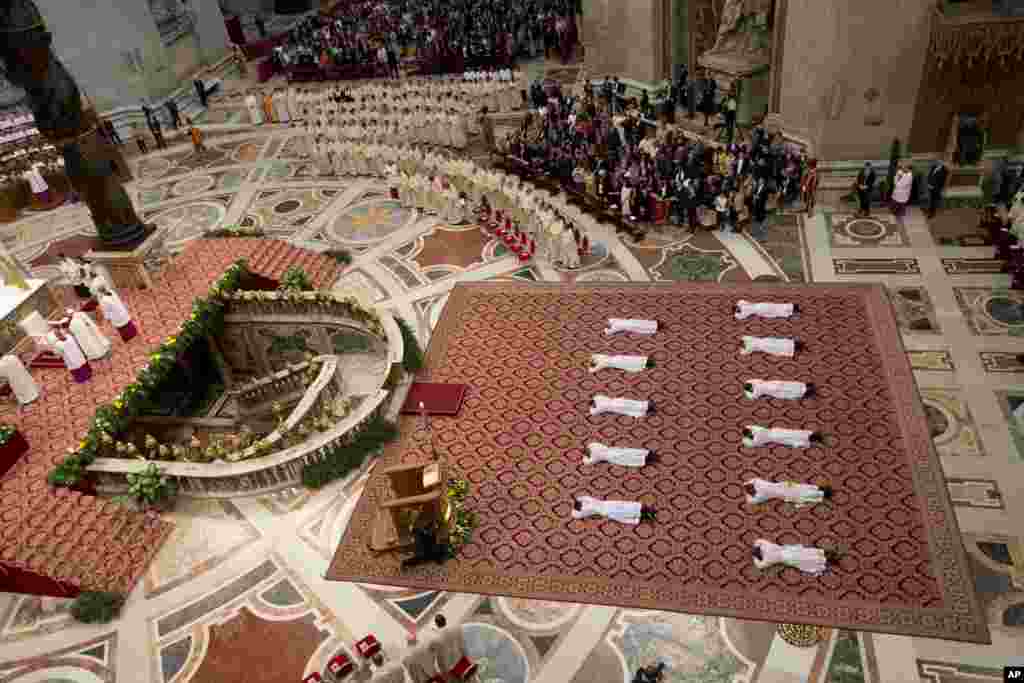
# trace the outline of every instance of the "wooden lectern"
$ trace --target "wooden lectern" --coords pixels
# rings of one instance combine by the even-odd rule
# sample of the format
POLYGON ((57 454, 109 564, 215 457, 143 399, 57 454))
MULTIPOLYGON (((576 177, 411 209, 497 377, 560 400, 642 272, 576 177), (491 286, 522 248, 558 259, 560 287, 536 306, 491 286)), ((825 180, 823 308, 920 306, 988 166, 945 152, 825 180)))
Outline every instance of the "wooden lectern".
POLYGON ((437 521, 438 542, 447 542, 450 512, 447 497, 447 477, 446 468, 442 460, 425 464, 396 465, 382 470, 390 482, 393 497, 378 503, 378 509, 369 548, 379 553, 413 546, 412 520, 418 524, 427 521, 437 521))

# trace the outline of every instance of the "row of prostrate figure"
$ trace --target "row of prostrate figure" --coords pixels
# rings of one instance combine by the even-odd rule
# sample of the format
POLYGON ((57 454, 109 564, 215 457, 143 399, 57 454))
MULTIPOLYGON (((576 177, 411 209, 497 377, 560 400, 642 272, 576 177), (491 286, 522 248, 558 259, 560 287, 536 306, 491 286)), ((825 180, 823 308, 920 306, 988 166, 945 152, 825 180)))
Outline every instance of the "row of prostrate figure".
MULTIPOLYGON (((39 351, 50 351, 59 355, 76 383, 86 383, 93 377, 90 361, 105 358, 111 351, 112 343, 85 309, 98 307, 104 317, 117 331, 124 342, 128 342, 139 334, 127 308, 103 274, 82 261, 66 258, 61 265, 61 269, 79 293, 89 304, 78 310, 67 308, 65 317, 57 321, 47 321, 37 312, 32 312, 19 322, 19 326, 35 343, 39 351)), ((20 407, 39 399, 41 389, 20 359, 14 353, 0 357, 0 379, 6 380, 20 407)))
MULTIPOLYGON (((834 551, 800 545, 778 545, 763 539, 754 542, 752 553, 755 566, 761 569, 777 564, 789 565, 811 575, 820 575, 839 559, 834 551)), ((751 479, 744 484, 747 503, 757 504, 777 499, 800 506, 814 505, 832 499, 832 490, 829 486, 751 479)), ((578 496, 574 499, 572 518, 602 517, 630 525, 656 520, 656 510, 651 506, 632 501, 601 500, 588 496, 578 496)), ((776 444, 794 448, 806 448, 824 441, 819 433, 806 430, 749 425, 743 429, 743 446, 750 448, 776 444)), ((638 469, 655 461, 657 455, 648 449, 610 446, 596 442, 588 444, 583 460, 585 466, 604 462, 638 469)), ((815 385, 796 381, 750 379, 743 384, 743 394, 747 399, 773 398, 785 400, 799 400, 815 396, 815 385)), ((611 413, 639 418, 656 413, 650 401, 594 395, 589 410, 591 416, 611 413)), ((653 361, 644 356, 593 354, 589 370, 592 374, 604 369, 616 369, 631 373, 637 373, 654 367, 653 361)), ((801 347, 794 339, 743 336, 740 352, 745 355, 755 352, 792 357, 801 347)), ((740 321, 751 317, 770 318, 789 318, 800 313, 797 305, 777 303, 754 303, 741 300, 735 305, 735 318, 740 321)), ((622 333, 652 336, 658 332, 657 320, 609 319, 605 334, 609 336, 622 333)))

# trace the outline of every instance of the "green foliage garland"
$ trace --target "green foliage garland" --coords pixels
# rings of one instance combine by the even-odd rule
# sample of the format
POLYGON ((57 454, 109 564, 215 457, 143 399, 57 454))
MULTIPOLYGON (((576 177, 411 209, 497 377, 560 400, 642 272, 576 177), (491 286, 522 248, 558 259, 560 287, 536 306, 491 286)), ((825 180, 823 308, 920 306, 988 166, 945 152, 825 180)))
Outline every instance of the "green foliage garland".
POLYGON ((447 497, 452 516, 452 523, 449 533, 449 551, 454 556, 462 546, 469 542, 477 522, 475 514, 465 508, 465 500, 468 494, 469 488, 468 482, 461 479, 451 479, 448 484, 447 497))
POLYGON ((17 430, 15 426, 4 424, 0 426, 0 446, 5 445, 11 438, 17 430))
POLYGON ((342 249, 333 249, 324 252, 324 255, 334 259, 339 265, 346 266, 352 262, 352 255, 348 250, 342 249))
POLYGON ((398 437, 398 430, 395 424, 379 416, 368 422, 352 442, 333 447, 322 460, 304 466, 302 474, 303 484, 309 488, 320 488, 335 480, 342 478, 362 465, 366 458, 380 449, 387 443, 398 437))
POLYGON ((411 374, 415 373, 423 367, 424 362, 423 353, 418 340, 413 330, 405 320, 395 315, 395 320, 402 334, 404 351, 402 364, 405 370, 411 374))
POLYGON ((225 227, 208 230, 203 233, 203 238, 238 238, 242 237, 257 238, 265 236, 265 232, 258 228, 235 226, 225 227))
POLYGON ((304 270, 298 266, 290 266, 283 274, 279 287, 279 291, 291 291, 304 292, 313 290, 312 284, 304 270))
POLYGON ((198 339, 217 335, 223 330, 225 308, 230 294, 236 290, 247 272, 246 261, 242 258, 230 266, 211 288, 207 297, 194 300, 191 313, 176 336, 171 336, 150 355, 150 362, 111 404, 100 406, 97 410, 88 433, 75 450, 49 473, 48 480, 51 485, 71 487, 81 482, 87 467, 95 461, 103 435, 113 436, 122 432, 142 410, 153 392, 174 370, 178 358, 198 339))
POLYGON ((116 593, 108 592, 83 592, 76 597, 71 607, 71 614, 77 620, 83 623, 108 623, 118 616, 125 601, 124 597, 116 593))

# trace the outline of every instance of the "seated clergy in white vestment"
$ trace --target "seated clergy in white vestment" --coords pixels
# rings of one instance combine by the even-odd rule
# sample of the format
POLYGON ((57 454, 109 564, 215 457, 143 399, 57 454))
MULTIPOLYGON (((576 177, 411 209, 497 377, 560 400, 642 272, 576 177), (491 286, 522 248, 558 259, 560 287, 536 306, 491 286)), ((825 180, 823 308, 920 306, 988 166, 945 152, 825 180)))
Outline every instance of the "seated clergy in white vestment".
POLYGON ((615 355, 592 354, 589 372, 593 373, 602 369, 611 368, 623 370, 627 372, 635 373, 653 367, 653 362, 647 356, 615 355))
POLYGON ((429 644, 421 644, 407 651, 403 661, 403 663, 414 683, 426 683, 439 673, 434 652, 429 649, 429 644))
POLYGON ((583 455, 583 464, 590 465, 605 462, 627 467, 639 468, 654 460, 654 454, 647 449, 637 448, 611 447, 595 442, 587 445, 588 455, 583 455))
POLYGON ((787 318, 799 313, 798 305, 785 303, 755 302, 750 302, 741 300, 736 303, 734 311, 736 320, 742 320, 754 316, 764 318, 787 318))
POLYGON ((572 517, 577 520, 595 516, 602 517, 626 524, 636 525, 643 521, 651 521, 655 520, 656 512, 652 507, 644 505, 639 502, 607 500, 603 501, 587 496, 577 496, 573 503, 572 517))
POLYGON ((601 395, 595 395, 592 400, 590 408, 591 417, 604 413, 614 413, 632 417, 643 417, 654 412, 654 408, 649 401, 643 401, 620 398, 612 398, 601 395))
POLYGON ((754 425, 743 428, 743 445, 747 447, 756 447, 776 444, 796 448, 807 448, 814 444, 823 444, 823 438, 819 433, 808 430, 802 430, 779 428, 767 428, 754 425))
POLYGON ((756 379, 752 379, 743 384, 744 394, 748 399, 769 398, 774 398, 792 400, 807 398, 814 395, 814 384, 792 381, 782 381, 774 380, 768 381, 756 379))
POLYGON ((450 672, 460 666, 465 667, 473 666, 466 658, 462 630, 460 626, 447 627, 447 621, 443 614, 437 614, 434 619, 434 628, 426 634, 425 640, 429 649, 435 656, 439 669, 444 673, 450 672))
POLYGON ((795 504, 799 506, 815 504, 832 499, 833 491, 830 486, 821 486, 791 482, 774 482, 755 478, 747 481, 743 486, 746 497, 746 502, 750 504, 758 504, 776 499, 795 504))
POLYGON ((39 397, 39 388, 19 358, 12 354, 0 357, 0 379, 6 380, 17 401, 21 406, 30 403, 39 397))
POLYGON ((109 339, 100 330, 89 314, 71 309, 66 309, 70 320, 68 328, 89 360, 95 360, 105 357, 109 352, 112 345, 109 339))
POLYGON ((792 339, 784 338, 743 336, 741 341, 740 350, 741 355, 748 355, 755 352, 762 352, 771 355, 787 357, 792 357, 803 348, 801 343, 792 339))
POLYGON ((836 564, 839 558, 835 552, 801 545, 778 545, 762 539, 757 539, 754 544, 752 553, 755 566, 759 569, 764 569, 776 564, 783 564, 797 569, 807 574, 818 575, 823 574, 829 567, 836 564))
POLYGON ((652 320, 630 319, 617 319, 613 318, 608 320, 608 326, 605 330, 605 334, 610 336, 622 332, 627 332, 644 335, 652 335, 656 333, 658 329, 658 322, 652 320))

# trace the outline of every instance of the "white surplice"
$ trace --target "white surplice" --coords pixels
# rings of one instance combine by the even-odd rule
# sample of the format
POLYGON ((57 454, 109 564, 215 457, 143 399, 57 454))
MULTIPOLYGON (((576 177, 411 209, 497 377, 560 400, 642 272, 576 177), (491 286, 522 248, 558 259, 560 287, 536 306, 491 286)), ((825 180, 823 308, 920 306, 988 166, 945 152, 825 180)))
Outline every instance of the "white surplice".
POLYGON ((775 444, 796 448, 810 448, 810 437, 813 433, 812 431, 780 428, 769 428, 753 425, 746 426, 753 434, 752 438, 743 437, 743 444, 747 447, 757 447, 775 444))
POLYGON ((767 381, 756 379, 750 379, 745 384, 752 384, 752 389, 744 392, 747 398, 754 399, 765 397, 793 400, 803 398, 807 390, 807 386, 804 382, 788 381, 767 381))
POLYGON ((119 328, 131 322, 131 317, 127 308, 117 294, 110 290, 110 293, 99 297, 99 307, 102 312, 105 319, 115 328, 119 328))
POLYGON ((604 413, 614 413, 637 418, 646 416, 649 408, 649 401, 644 401, 619 398, 612 398, 602 395, 598 395, 593 398, 593 402, 590 408, 590 415, 595 416, 604 413))
POLYGON ((742 341, 743 347, 739 353, 746 355, 756 352, 761 352, 776 356, 793 357, 795 354, 795 340, 785 338, 742 336, 742 341))
POLYGON ((765 318, 787 318, 793 316, 793 304, 785 303, 773 303, 765 302, 757 303, 741 300, 736 303, 735 318, 741 320, 753 316, 765 318))
POLYGON ((68 370, 75 370, 84 366, 87 362, 86 358, 80 347, 74 337, 70 336, 66 336, 63 340, 58 339, 56 335, 52 332, 48 334, 46 339, 49 346, 53 348, 55 352, 61 356, 68 370))
POLYGON ((264 113, 261 105, 253 94, 248 94, 245 99, 245 103, 250 115, 251 123, 254 125, 259 125, 263 123, 263 119, 264 113))
POLYGON ((754 542, 755 547, 761 548, 762 560, 754 559, 754 564, 759 569, 763 569, 773 565, 781 563, 812 575, 819 575, 827 571, 827 562, 824 550, 801 545, 778 545, 762 539, 758 539, 754 542))
POLYGON ((21 406, 30 403, 39 397, 39 388, 21 361, 16 356, 8 354, 0 358, 0 377, 7 381, 16 399, 21 406))
POLYGON ((656 333, 658 328, 658 322, 651 320, 629 319, 613 319, 608 319, 608 326, 605 330, 605 335, 612 335, 621 332, 628 332, 636 334, 648 335, 652 335, 656 333))
POLYGON ((589 454, 583 457, 583 464, 590 465, 605 462, 622 466, 639 468, 644 466, 649 453, 649 449, 614 447, 610 447, 597 442, 588 444, 587 448, 589 454))
POLYGON ((582 505, 580 510, 572 509, 572 516, 575 520, 595 516, 603 517, 626 524, 635 525, 640 523, 642 505, 638 502, 608 500, 604 501, 587 496, 577 496, 576 500, 582 505))
POLYGON ((824 500, 824 491, 816 485, 787 482, 774 482, 755 478, 744 483, 754 486, 755 492, 754 496, 746 495, 746 503, 757 504, 774 499, 778 499, 799 505, 807 505, 819 503, 824 500))
POLYGON ((627 372, 634 373, 643 371, 647 365, 648 357, 644 356, 592 354, 589 371, 593 373, 602 369, 611 368, 623 370, 627 372))
POLYGON ((440 671, 450 671, 464 657, 463 635, 460 627, 447 626, 443 628, 434 628, 425 639, 428 649, 434 654, 440 671))
POLYGON ((83 312, 75 312, 71 317, 69 329, 88 359, 94 360, 105 357, 111 348, 111 343, 88 314, 83 312))

